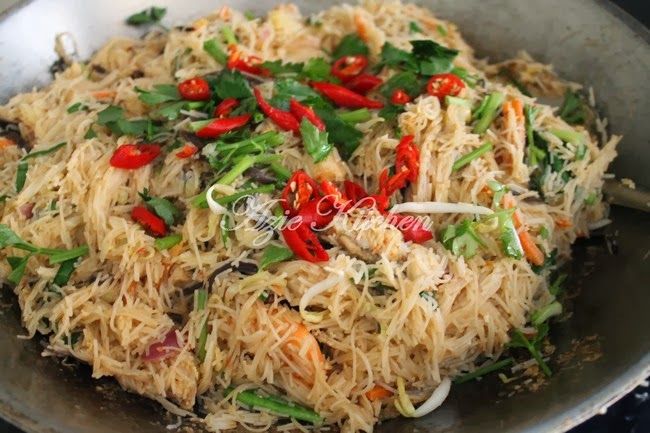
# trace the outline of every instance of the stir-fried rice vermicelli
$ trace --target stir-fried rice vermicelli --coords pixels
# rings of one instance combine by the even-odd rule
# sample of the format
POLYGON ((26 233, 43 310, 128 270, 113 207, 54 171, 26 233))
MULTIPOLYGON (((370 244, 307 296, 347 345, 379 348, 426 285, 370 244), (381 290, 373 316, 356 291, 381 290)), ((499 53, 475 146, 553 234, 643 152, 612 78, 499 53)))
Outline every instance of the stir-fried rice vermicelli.
POLYGON ((286 413, 244 400, 276 395, 304 406, 304 415, 288 414, 304 424, 337 424, 345 431, 372 431, 374 423, 396 408, 405 416, 419 416, 439 406, 448 391, 449 380, 499 358, 516 328, 534 339, 531 314, 554 303, 546 264, 568 258, 571 243, 607 218, 600 196, 603 174, 615 156, 616 137, 604 141, 583 126, 567 124, 555 108, 540 103, 504 78, 504 70, 535 95, 562 95, 569 86, 555 77, 551 69, 524 57, 493 66, 476 59, 454 25, 415 5, 367 0, 358 6, 337 6, 306 19, 293 5, 278 6, 263 18, 252 18, 226 6, 186 27, 152 31, 140 40, 113 38, 86 63, 73 62, 44 89, 18 95, 0 108, 0 119, 17 125, 28 146, 22 147, 15 130, 0 142, 0 228, 0 268, 3 281, 14 284, 28 336, 48 335, 48 354, 70 355, 92 365, 93 377, 114 376, 124 388, 159 400, 176 413, 190 413, 200 402, 207 426, 216 431, 237 426, 265 429, 286 413), (300 170, 343 191, 346 180, 355 182, 371 194, 384 191, 397 209, 430 220, 433 240, 396 227, 378 205, 339 212, 323 231, 311 231, 328 259, 307 261, 294 240, 261 223, 253 205, 279 199, 288 175, 300 170), (239 115, 256 109, 250 89, 258 87, 267 101, 285 111, 278 89, 288 81, 302 83, 286 92, 309 106, 320 97, 329 140, 311 126, 326 153, 320 162, 302 141, 310 122, 304 119, 297 134, 283 129, 268 113, 254 114, 242 131, 210 140, 197 139, 191 127, 213 115, 205 102, 183 103, 174 86, 194 77, 208 77, 214 102, 221 102, 226 87, 218 53, 203 48, 210 40, 224 53, 239 56, 244 66, 228 63, 250 92, 240 99, 239 115), (419 87, 406 106, 380 86, 366 95, 397 112, 345 110, 321 92, 305 97, 311 81, 334 81, 328 71, 338 51, 369 49, 366 72, 384 80, 413 68, 413 56, 390 62, 385 43, 410 53, 412 40, 431 40, 459 52, 455 56, 441 47, 404 82, 406 94, 414 79, 419 87), (275 143, 262 151, 269 159, 212 188, 208 206, 197 206, 196 198, 241 161, 218 148, 269 132, 275 143), (118 145, 158 142, 163 151, 153 162, 127 170, 115 163, 118 145), (427 70, 449 73, 444 57, 450 57, 463 88, 440 98, 426 92, 427 70), (396 154, 411 137, 419 157, 407 180, 389 193, 385 182, 397 181, 396 154), (358 123, 334 122, 325 116, 351 112, 360 115, 358 123), (363 133, 357 148, 344 135, 342 123, 363 133), (328 66, 310 74, 288 62, 318 66, 321 57, 328 66), (250 198, 229 204, 220 199, 242 191, 250 198), (262 61, 278 61, 259 73, 254 55, 262 61), (492 113, 480 103, 494 96, 492 113), (155 119, 151 126, 133 119, 155 119), (261 265, 263 255, 276 263, 261 265), (34 153, 66 143, 41 155, 34 153), (349 34, 349 46, 338 45, 349 34))

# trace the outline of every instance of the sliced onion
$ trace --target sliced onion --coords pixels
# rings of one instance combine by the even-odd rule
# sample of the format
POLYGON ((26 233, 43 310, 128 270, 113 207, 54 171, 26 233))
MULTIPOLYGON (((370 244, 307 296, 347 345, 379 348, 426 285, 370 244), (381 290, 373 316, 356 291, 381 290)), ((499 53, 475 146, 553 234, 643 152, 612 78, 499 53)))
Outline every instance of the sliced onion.
POLYGON ((405 389, 405 384, 403 378, 397 377, 397 383, 398 397, 394 402, 396 408, 404 417, 413 417, 415 418, 424 416, 430 413, 439 407, 447 397, 449 393, 451 385, 451 380, 448 378, 444 378, 428 399, 419 407, 415 409, 405 389))
POLYGON ((220 186, 219 184, 213 184, 206 192, 206 199, 209 207, 212 212, 218 215, 222 215, 228 213, 227 209, 215 201, 213 197, 213 192, 216 188, 220 186))
POLYGON ((331 288, 341 280, 341 276, 332 276, 320 282, 307 289, 301 298, 299 304, 299 311, 302 318, 306 321, 314 323, 319 323, 323 318, 310 312, 306 311, 306 309, 312 299, 322 293, 331 288))
POLYGON ((163 341, 157 342, 150 345, 147 350, 142 359, 146 361, 157 361, 176 355, 181 345, 176 330, 172 328, 166 335, 163 341))
POLYGON ((391 213, 422 213, 427 214, 450 213, 490 214, 493 214, 492 210, 486 207, 476 205, 468 203, 429 202, 406 202, 396 204, 390 209, 391 213))

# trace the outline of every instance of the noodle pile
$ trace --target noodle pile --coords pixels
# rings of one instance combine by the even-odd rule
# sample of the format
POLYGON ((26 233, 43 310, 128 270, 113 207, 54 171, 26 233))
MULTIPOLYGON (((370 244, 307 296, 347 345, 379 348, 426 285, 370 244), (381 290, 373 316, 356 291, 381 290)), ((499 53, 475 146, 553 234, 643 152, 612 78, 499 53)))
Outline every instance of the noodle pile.
MULTIPOLYGON (((398 194, 396 202, 450 202, 493 207, 487 181, 497 181, 513 192, 525 227, 546 256, 556 249, 559 260, 568 258, 571 244, 607 217, 600 197, 603 175, 616 154, 617 136, 602 142, 583 127, 569 125, 557 115, 557 109, 540 103, 500 78, 499 71, 507 66, 534 93, 562 94, 568 85, 555 77, 549 68, 524 57, 494 66, 477 60, 453 24, 438 19, 422 8, 393 1, 367 1, 358 6, 335 6, 306 20, 293 5, 278 6, 264 18, 250 19, 226 6, 185 28, 150 32, 141 40, 114 38, 85 63, 72 63, 46 88, 16 96, 0 109, 0 118, 17 124, 33 152, 64 141, 68 144, 48 155, 30 160, 25 187, 16 195, 14 184, 24 148, 0 142, 0 193, 9 196, 0 207, 0 220, 26 241, 42 247, 71 249, 84 244, 90 248, 63 287, 51 285, 58 268, 38 253, 28 259, 25 275, 15 288, 28 336, 47 335, 50 354, 72 356, 92 366, 92 377, 113 376, 128 390, 157 399, 179 414, 191 413, 198 402, 209 413, 204 422, 214 432, 242 425, 261 430, 277 422, 276 416, 242 407, 233 400, 238 391, 253 388, 283 394, 345 430, 370 432, 398 395, 398 381, 404 381, 412 401, 425 401, 441 383, 502 354, 511 329, 525 327, 531 312, 551 301, 546 273, 536 274, 528 261, 504 256, 498 231, 485 226, 479 251, 472 258, 454 255, 437 238, 422 244, 404 241, 400 232, 386 223, 355 230, 353 220, 367 218, 370 211, 338 216, 323 237, 331 244, 328 263, 311 263, 293 258, 246 276, 237 266, 258 262, 270 239, 256 243, 260 231, 240 228, 224 243, 220 214, 191 206, 192 198, 204 191, 212 178, 210 165, 202 158, 177 159, 174 151, 163 153, 162 161, 132 171, 113 168, 108 161, 118 145, 135 142, 128 134, 118 138, 106 128, 94 126, 95 137, 87 138, 100 112, 110 104, 122 107, 128 119, 146 116, 152 110, 139 99, 137 90, 213 73, 223 68, 202 48, 205 41, 219 35, 223 25, 231 26, 244 53, 268 60, 303 62, 315 57, 326 57, 346 34, 361 33, 375 62, 385 42, 409 51, 412 38, 428 38, 460 51, 453 64, 480 78, 475 88, 465 87, 459 96, 477 106, 486 94, 496 91, 536 108, 535 129, 576 131, 584 135, 584 149, 546 133, 549 149, 565 158, 569 179, 552 172, 533 190, 526 141, 516 117, 504 111, 482 136, 471 131, 471 106, 447 103, 426 93, 408 104, 396 122, 402 135, 413 135, 421 154, 418 181, 398 194), (146 188, 150 195, 174 200, 185 214, 174 228, 183 241, 168 250, 157 250, 153 239, 129 214, 146 188), (144 356, 152 344, 162 341, 171 330, 181 343, 173 355, 152 362, 144 356), (458 171, 451 170, 456 160, 489 140, 494 148, 458 171), (196 309, 194 289, 204 283, 209 295, 204 309, 196 309), (197 342, 206 322, 205 357, 196 356, 197 342), (366 394, 378 386, 388 391, 385 399, 370 399, 366 394), (86 108, 69 114, 67 107, 81 101, 86 108), (422 33, 414 36, 409 24, 416 21, 422 33), (231 385, 236 390, 227 395, 222 391, 231 385)), ((392 165, 399 139, 390 123, 375 114, 355 126, 364 136, 348 162, 335 150, 318 164, 303 149, 299 136, 281 130, 285 142, 274 149, 290 172, 302 168, 315 178, 339 182, 352 178, 373 192, 379 188, 379 172, 392 165)), ((470 217, 459 213, 429 214, 436 232, 470 217)), ((21 255, 15 247, 0 250, 0 276, 12 272, 6 257, 21 255)), ((267 119, 256 132, 280 130, 267 119)), ((191 119, 179 120, 171 134, 184 130, 191 119)), ((246 182, 242 177, 232 184, 232 193, 246 182)))

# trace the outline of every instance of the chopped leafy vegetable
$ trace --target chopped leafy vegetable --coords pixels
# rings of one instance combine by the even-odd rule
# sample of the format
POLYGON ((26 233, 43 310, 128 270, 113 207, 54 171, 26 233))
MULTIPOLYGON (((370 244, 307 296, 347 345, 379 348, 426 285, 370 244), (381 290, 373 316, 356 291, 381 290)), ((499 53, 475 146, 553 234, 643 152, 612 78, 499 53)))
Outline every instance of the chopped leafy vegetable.
POLYGON ((53 280, 54 284, 60 287, 62 287, 66 285, 75 269, 77 261, 77 258, 72 258, 61 263, 53 280))
POLYGON ((470 109, 472 108, 472 104, 469 100, 458 97, 448 95, 446 96, 445 97, 445 103, 448 105, 457 105, 465 107, 470 109))
POLYGON ((450 72, 462 79, 469 87, 473 88, 478 84, 480 77, 470 74, 465 68, 459 67, 453 67, 450 72))
POLYGON ((445 47, 431 40, 416 40, 410 42, 413 47, 412 53, 419 63, 419 72, 424 75, 430 75, 452 71, 452 62, 459 52, 456 50, 445 47))
POLYGON ((172 226, 175 223, 176 219, 180 217, 181 213, 177 207, 168 200, 164 198, 153 197, 149 195, 149 191, 146 189, 139 194, 148 207, 149 207, 154 211, 156 215, 163 219, 168 226, 172 226))
POLYGON ((492 372, 500 370, 513 364, 514 360, 513 358, 506 358, 497 362, 478 368, 471 372, 458 377, 454 379, 454 383, 461 384, 484 376, 492 372))
POLYGON ((459 256, 461 255, 466 258, 470 258, 475 255, 479 247, 483 245, 483 242, 476 231, 476 222, 467 219, 458 224, 446 226, 441 235, 441 241, 443 245, 455 255, 459 256))
POLYGON ((549 287, 549 292, 551 295, 556 296, 562 291, 562 286, 567 278, 567 274, 563 273, 562 273, 555 279, 549 287))
POLYGON ((224 248, 228 248, 232 226, 231 216, 227 213, 224 213, 220 221, 220 232, 221 238, 224 248))
POLYGON ((87 255, 89 251, 88 245, 82 245, 84 246, 77 247, 70 250, 60 250, 53 253, 49 254, 49 260, 50 264, 55 264, 60 263, 87 255))
MULTIPOLYGON (((238 393, 235 398, 238 402, 250 408, 267 411, 279 416, 290 418, 301 421, 309 422, 313 424, 322 424, 323 418, 311 409, 299 405, 276 396, 269 395, 263 396, 256 390, 246 390, 238 393)), ((228 388, 224 392, 225 396, 233 392, 232 388, 228 388)))
POLYGON ((287 260, 293 257, 294 255, 291 249, 283 246, 279 246, 271 244, 264 249, 259 265, 260 270, 263 270, 272 264, 282 262, 287 260))
POLYGON ((246 189, 230 195, 217 198, 214 201, 223 206, 229 205, 235 203, 242 198, 250 196, 254 194, 269 193, 275 191, 275 185, 269 184, 258 187, 246 189))
POLYGON ((440 24, 437 25, 437 30, 440 35, 444 37, 445 35, 446 37, 448 33, 446 28, 440 24))
POLYGON ((577 131, 566 130, 556 129, 550 129, 549 132, 564 142, 578 145, 579 144, 584 144, 585 140, 585 136, 581 133, 577 131))
MULTIPOLYGON (((196 354, 200 361, 204 361, 206 354, 206 347, 208 329, 207 328, 207 316, 208 315, 204 314, 202 327, 197 340, 196 347, 196 354)), ((207 296, 208 298, 207 290, 203 289, 197 289, 194 293, 194 311, 201 312, 205 310, 207 305, 207 296)))
POLYGON ((413 21, 412 20, 409 24, 409 29, 410 33, 423 33, 423 31, 422 29, 417 22, 413 21))
POLYGON ((472 133, 479 134, 484 133, 490 126, 499 113, 501 107, 506 97, 501 93, 495 92, 488 95, 481 104, 477 111, 473 115, 477 120, 472 133))
POLYGON ((88 129, 84 136, 84 139, 90 140, 91 139, 97 137, 97 135, 92 126, 92 124, 88 129))
POLYGON ((407 93, 412 98, 417 96, 421 93, 425 83, 414 72, 408 71, 400 72, 394 75, 385 82, 380 88, 380 93, 387 98, 390 98, 394 91, 400 89, 407 93))
POLYGON ((333 146, 328 140, 328 132, 320 130, 311 122, 305 118, 303 118, 300 125, 300 130, 304 147, 307 152, 316 163, 323 161, 329 154, 332 150, 333 146))
POLYGON ((550 369, 544 360, 538 347, 548 331, 548 325, 538 328, 538 334, 532 342, 518 329, 513 330, 511 341, 509 342, 509 346, 515 348, 524 348, 528 350, 535 360, 546 376, 550 376, 552 374, 550 369))
POLYGON ((174 235, 169 235, 165 237, 155 239, 154 244, 155 248, 160 251, 169 249, 180 243, 182 240, 182 235, 178 234, 172 234, 174 235))
POLYGON ((561 314, 563 310, 562 305, 557 301, 553 301, 547 305, 533 312, 531 316, 531 324, 536 327, 547 321, 550 318, 561 314))
POLYGON ((517 259, 521 259, 523 256, 523 249, 516 229, 512 217, 513 209, 496 212, 496 217, 498 218, 500 231, 500 238, 504 254, 509 257, 517 259))
POLYGON ((223 69, 210 84, 218 96, 222 99, 232 98, 239 99, 247 98, 252 96, 252 92, 247 80, 245 78, 239 71, 235 70, 223 69))
POLYGON ((110 105, 105 109, 98 113, 97 122, 100 125, 106 126, 115 134, 119 136, 122 135, 145 136, 150 138, 155 134, 156 129, 150 119, 146 119, 126 120, 124 117, 124 111, 121 107, 110 105))
POLYGON ((270 71, 273 76, 290 75, 297 75, 303 71, 304 64, 300 63, 283 63, 282 60, 276 60, 274 61, 266 61, 262 63, 262 67, 270 71))
POLYGON ((380 57, 381 59, 379 63, 374 69, 378 71, 385 66, 395 68, 403 68, 412 71, 417 71, 418 65, 416 60, 410 52, 400 49, 388 42, 386 42, 382 47, 380 57))
POLYGON ((484 144, 456 160, 452 167, 452 171, 457 171, 465 166, 475 159, 492 150, 493 148, 491 141, 484 144))
POLYGON ((230 26, 225 26, 221 28, 221 34, 223 38, 228 46, 232 45, 236 45, 238 42, 237 38, 232 29, 230 26))
POLYGON ((181 98, 176 85, 170 84, 159 84, 153 86, 153 89, 148 91, 136 87, 135 89, 139 94, 139 99, 146 104, 151 105, 155 105, 171 101, 179 101, 181 98))
POLYGON ((560 108, 558 113, 563 120, 572 125, 583 124, 588 120, 591 111, 586 102, 580 93, 569 90, 567 90, 564 97, 564 100, 560 108))
POLYGON ((49 148, 29 153, 22 158, 22 161, 24 161, 38 157, 47 155, 52 153, 58 150, 63 147, 68 143, 66 142, 61 142, 49 148))
POLYGON ((332 53, 332 59, 338 59, 344 56, 355 55, 369 55, 369 49, 366 43, 356 34, 349 34, 344 36, 332 53))
POLYGON ((28 169, 28 164, 24 161, 20 161, 17 167, 17 171, 15 185, 16 192, 19 193, 23 188, 26 182, 27 173, 28 169))
POLYGON ((88 107, 84 104, 80 102, 78 102, 69 106, 66 111, 71 114, 80 111, 84 111, 88 110, 88 107))
POLYGON ((128 17, 126 21, 128 25, 138 26, 147 24, 151 24, 159 22, 165 15, 167 11, 165 7, 157 7, 153 6, 148 9, 143 10, 139 12, 128 17))
POLYGON ((215 37, 204 42, 203 46, 203 50, 209 54, 215 61, 222 65, 226 65, 228 60, 228 56, 221 46, 219 42, 215 37))
POLYGON ((350 158, 359 145, 362 137, 363 133, 347 122, 341 119, 334 110, 328 107, 314 107, 316 112, 326 125, 327 130, 329 133, 329 138, 336 146, 343 159, 346 160, 350 158))
POLYGON ((342 120, 346 122, 354 124, 363 122, 368 121, 371 117, 370 111, 366 108, 362 108, 356 110, 344 112, 338 112, 338 117, 342 120))
POLYGON ((26 269, 27 263, 32 254, 29 254, 23 257, 19 257, 11 256, 6 258, 11 268, 11 271, 7 277, 7 281, 8 281, 14 285, 18 285, 22 279, 26 269))
POLYGON ((499 207, 502 201, 504 195, 508 192, 508 188, 502 184, 494 180, 487 180, 487 184, 489 188, 493 194, 492 207, 499 207))
POLYGON ((302 77, 314 81, 331 81, 334 79, 331 75, 331 67, 329 63, 323 58, 319 57, 315 57, 308 60, 304 65, 302 69, 302 77))

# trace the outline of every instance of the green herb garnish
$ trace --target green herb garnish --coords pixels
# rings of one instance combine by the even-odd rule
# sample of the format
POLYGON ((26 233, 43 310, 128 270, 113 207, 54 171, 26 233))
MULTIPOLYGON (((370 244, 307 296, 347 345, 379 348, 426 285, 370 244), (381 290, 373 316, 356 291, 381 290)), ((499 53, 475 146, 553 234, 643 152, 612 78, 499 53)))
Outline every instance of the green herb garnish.
POLYGON ((165 7, 157 7, 153 6, 148 9, 143 10, 130 16, 126 19, 126 23, 130 25, 137 26, 148 24, 152 24, 157 23, 164 17, 167 11, 165 7))
POLYGON ((287 247, 270 244, 264 250, 262 256, 260 260, 259 265, 260 270, 264 270, 270 265, 276 263, 282 262, 292 258, 294 255, 291 249, 287 248, 287 247))

